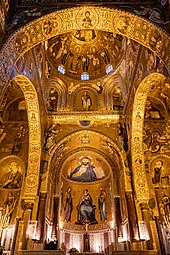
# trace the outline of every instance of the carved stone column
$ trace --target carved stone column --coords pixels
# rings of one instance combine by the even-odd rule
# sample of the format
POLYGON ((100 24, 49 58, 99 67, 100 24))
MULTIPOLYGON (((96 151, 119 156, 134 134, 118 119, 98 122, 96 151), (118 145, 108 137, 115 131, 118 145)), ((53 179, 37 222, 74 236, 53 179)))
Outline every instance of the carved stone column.
POLYGON ((126 198, 128 213, 129 226, 130 236, 130 240, 133 241, 139 240, 139 233, 137 221, 137 217, 135 205, 133 195, 131 191, 130 192, 126 192, 126 198))
POLYGON ((142 212, 142 216, 144 221, 145 222, 148 233, 150 239, 148 240, 147 241, 147 247, 149 250, 153 250, 154 249, 153 240, 151 229, 150 224, 150 222, 152 219, 151 215, 149 211, 149 207, 147 203, 141 203, 140 206, 142 212))
POLYGON ((120 197, 116 197, 114 198, 115 204, 115 214, 117 229, 117 238, 120 237, 122 237, 123 236, 122 225, 121 208, 120 210, 120 197))
POLYGON ((32 200, 23 200, 22 203, 22 207, 24 211, 23 220, 22 218, 23 223, 22 230, 22 238, 20 246, 22 250, 28 249, 27 248, 27 230, 29 222, 31 218, 31 215, 34 203, 32 200))
POLYGON ((162 233, 161 226, 159 219, 159 216, 155 216, 154 219, 156 221, 152 221, 151 224, 151 229, 154 241, 155 246, 154 248, 160 252, 160 254, 164 255, 165 254, 166 254, 165 248, 164 241, 162 233), (154 230, 155 226, 156 228, 154 232, 154 230))
POLYGON ((54 196, 54 202, 53 221, 52 234, 52 238, 57 238, 57 229, 58 219, 59 205, 59 198, 58 196, 54 196))
POLYGON ((44 231, 45 214, 45 210, 46 200, 47 194, 45 191, 44 193, 40 193, 39 201, 38 216, 37 234, 36 238, 41 241, 43 241, 44 231))
POLYGON ((12 245, 11 250, 11 255, 13 255, 15 250, 15 246, 16 242, 18 229, 19 225, 20 218, 18 216, 15 220, 15 228, 14 232, 12 245))

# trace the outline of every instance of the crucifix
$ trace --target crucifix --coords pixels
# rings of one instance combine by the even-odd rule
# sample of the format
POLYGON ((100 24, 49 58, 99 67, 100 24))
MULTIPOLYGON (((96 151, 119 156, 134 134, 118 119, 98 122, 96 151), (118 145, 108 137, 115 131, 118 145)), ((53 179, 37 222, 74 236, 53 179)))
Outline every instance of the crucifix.
POLYGON ((83 252, 90 252, 90 245, 88 231, 88 227, 90 223, 91 222, 87 220, 83 223, 85 224, 85 228, 84 241, 84 247, 83 252))
POLYGON ((85 222, 85 229, 87 233, 88 231, 88 227, 90 223, 87 219, 85 222))

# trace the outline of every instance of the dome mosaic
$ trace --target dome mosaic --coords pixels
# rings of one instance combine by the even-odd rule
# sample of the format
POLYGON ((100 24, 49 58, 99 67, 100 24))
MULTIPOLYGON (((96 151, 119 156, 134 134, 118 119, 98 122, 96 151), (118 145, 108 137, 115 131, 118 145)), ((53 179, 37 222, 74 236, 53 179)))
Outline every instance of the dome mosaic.
POLYGON ((83 73, 85 79, 94 79, 99 78, 117 69, 120 63, 125 51, 125 39, 120 35, 116 35, 112 33, 108 32, 99 31, 93 30, 77 30, 72 32, 54 37, 48 41, 48 47, 47 52, 48 60, 55 69, 59 72, 70 78, 80 80, 83 73))

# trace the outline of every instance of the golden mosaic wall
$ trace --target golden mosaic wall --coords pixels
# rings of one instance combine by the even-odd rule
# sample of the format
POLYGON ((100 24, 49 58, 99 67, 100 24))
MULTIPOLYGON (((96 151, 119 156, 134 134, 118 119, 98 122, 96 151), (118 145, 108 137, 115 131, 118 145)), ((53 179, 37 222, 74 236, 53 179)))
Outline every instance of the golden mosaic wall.
POLYGON ((161 74, 157 73, 152 73, 143 80, 140 85, 137 91, 134 101, 133 109, 132 126, 132 139, 131 143, 132 147, 132 161, 134 172, 135 186, 137 198, 141 203, 143 199, 144 201, 149 199, 149 193, 148 186, 146 182, 146 175, 144 163, 143 139, 143 130, 144 120, 145 106, 148 94, 153 84, 158 84, 165 81, 165 77, 161 74))
POLYGON ((22 75, 18 75, 18 76, 14 78, 16 82, 20 87, 23 92, 25 98, 26 104, 27 112, 29 127, 29 150, 28 159, 27 176, 26 176, 24 192, 22 195, 24 199, 28 199, 33 201, 34 203, 37 193, 38 189, 39 177, 39 170, 41 154, 41 129, 40 120, 39 105, 38 101, 37 94, 33 85, 29 79, 22 75))
MULTIPOLYGON (((32 84, 27 79, 17 75, 18 74, 15 68, 16 61, 20 59, 29 49, 57 35, 75 30, 86 29, 92 29, 105 31, 120 34, 138 42, 154 52, 165 64, 168 70, 170 69, 170 61, 169 57, 170 41, 168 35, 160 29, 149 22, 143 19, 131 14, 116 10, 97 7, 80 7, 56 12, 43 17, 25 26, 17 31, 11 36, 2 49, 0 55, 1 62, 0 65, 1 74, 0 79, 0 90, 4 92, 9 81, 11 79, 16 76, 16 79, 24 93, 27 103, 30 135, 29 154, 29 159, 28 174, 26 180, 26 187, 24 197, 30 196, 35 197, 38 185, 39 170, 41 151, 41 134, 39 108, 36 92, 32 84)), ((153 82, 154 82, 165 77, 160 74, 153 74, 142 82, 135 101, 133 116, 134 121, 132 124, 132 147, 134 176, 136 179, 136 186, 137 198, 145 199, 149 197, 147 185, 144 182, 145 178, 144 167, 144 161, 142 151, 142 135, 145 103, 147 95, 153 82), (139 165, 135 159, 139 156, 143 163, 139 165)))
POLYGON ((59 34, 81 29, 94 29, 112 32, 123 35, 136 41, 155 52, 163 61, 168 69, 170 68, 169 51, 170 46, 169 37, 164 32, 147 21, 134 15, 120 11, 97 7, 83 7, 79 8, 75 8, 56 12, 43 17, 16 31, 8 40, 1 51, 0 57, 2 61, 0 66, 1 72, 1 78, 0 83, 2 91, 5 88, 5 84, 7 83, 12 71, 15 66, 15 62, 27 51, 39 43, 47 40, 50 38, 59 34), (90 15, 87 20, 86 14, 88 11, 90 15))

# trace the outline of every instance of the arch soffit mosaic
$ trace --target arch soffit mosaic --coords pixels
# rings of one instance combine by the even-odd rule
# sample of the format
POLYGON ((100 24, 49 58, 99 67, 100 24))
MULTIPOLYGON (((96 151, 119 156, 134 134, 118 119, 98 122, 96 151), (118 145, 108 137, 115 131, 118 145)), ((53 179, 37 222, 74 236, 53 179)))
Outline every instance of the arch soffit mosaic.
POLYGON ((66 86, 65 82, 58 78, 52 78, 49 82, 49 91, 50 89, 50 88, 54 88, 56 89, 59 96, 58 108, 60 109, 64 109, 66 105, 66 86))
POLYGON ((170 59, 168 58, 168 54, 170 46, 170 39, 168 35, 160 29, 145 19, 123 11, 98 7, 90 7, 86 7, 72 8, 55 12, 42 17, 32 22, 15 32, 8 40, 1 51, 0 57, 1 61, 0 70, 1 68, 0 86, 0 90, 5 90, 6 84, 8 83, 9 77, 16 74, 11 74, 15 66, 16 61, 30 49, 36 45, 53 37, 60 34, 69 32, 73 30, 87 29, 93 29, 111 32, 123 35, 136 41, 148 48, 161 58, 169 71, 170 67, 170 59), (84 24, 85 14, 87 10, 90 12, 90 18, 91 22, 88 25, 84 24))
POLYGON ((59 93, 61 94, 63 94, 61 93, 66 94, 66 84, 58 78, 54 78, 50 80, 49 85, 51 87, 56 88, 59 93))
POLYGON ((143 129, 144 121, 145 107, 146 101, 150 91, 153 84, 157 84, 158 85, 165 82, 166 78, 165 76, 159 73, 152 73, 143 79, 138 88, 134 99, 132 118, 132 138, 131 142, 132 152, 132 167, 135 181, 135 185, 136 195, 138 202, 147 201, 148 201, 149 197, 149 190, 146 181, 146 175, 144 163, 143 141, 143 129), (140 159, 141 164, 138 160, 135 160, 140 158, 140 159))
POLYGON ((114 89, 117 87, 119 87, 121 89, 121 93, 123 93, 125 98, 126 95, 124 87, 125 84, 123 80, 122 79, 122 78, 119 73, 116 73, 115 75, 108 80, 104 86, 103 93, 104 91, 104 98, 107 109, 112 108, 113 98, 112 99, 114 89))
MULTIPOLYGON (((100 143, 104 142, 107 144, 108 141, 112 146, 112 149, 114 153, 118 153, 120 156, 121 154, 119 147, 108 137, 98 132, 91 131, 87 130, 82 130, 80 131, 74 132, 74 133, 69 135, 60 141, 54 148, 50 155, 50 160, 51 160, 55 153, 62 144, 67 144, 68 148, 66 152, 66 155, 69 148, 70 150, 70 147, 69 142, 71 145, 71 141, 73 141, 72 147, 75 148, 75 141, 77 144, 76 148, 77 147, 82 147, 83 142, 81 139, 81 137, 86 136, 86 140, 89 135, 91 137, 87 139, 93 138, 93 140, 85 143, 83 144, 91 144, 89 145, 95 147, 94 144, 95 146, 94 139, 95 141, 94 137, 98 137, 98 141, 99 140, 102 142, 100 143), (76 139, 76 137, 78 138, 80 139, 76 139)), ((108 152, 105 153, 108 154, 108 152)))
POLYGON ((38 100, 37 93, 33 85, 29 79, 23 75, 17 75, 14 79, 15 81, 20 87, 24 95, 25 100, 26 104, 28 120, 29 128, 29 146, 28 161, 27 174, 24 188, 23 197, 24 200, 34 202, 36 198, 38 189, 39 181, 39 170, 41 154, 41 130, 40 117, 39 104, 38 100))
MULTIPOLYGON (((80 131, 78 131, 70 135, 69 135, 63 139, 56 145, 48 159, 49 164, 48 165, 49 169, 53 163, 53 158, 55 155, 60 155, 62 156, 56 157, 55 161, 58 166, 58 169, 62 170, 61 169, 61 164, 71 155, 75 152, 76 154, 81 148, 82 153, 85 149, 91 148, 92 151, 97 153, 108 160, 108 156, 109 154, 109 159, 108 164, 110 165, 114 165, 111 162, 115 161, 118 168, 119 167, 123 167, 123 172, 127 171, 127 170, 124 164, 125 157, 121 152, 118 147, 111 139, 104 135, 100 133, 92 131, 84 130, 80 131), (82 144, 81 139, 84 138, 84 135, 86 139, 92 139, 92 141, 88 143, 82 144), (96 144, 96 140, 100 141, 101 145, 101 151, 99 151, 100 146, 93 146, 96 144), (62 157, 63 151, 64 153, 64 158, 62 157), (73 140, 73 144, 71 146, 71 144, 73 140), (76 147, 75 149, 75 145, 76 143, 76 147), (84 147, 81 146, 84 145, 84 147)), ((59 176, 60 175, 60 171, 59 170, 58 175, 59 176)), ((124 173, 125 178, 126 180, 126 176, 124 173)), ((57 169, 55 166, 55 170, 57 169)), ((48 173, 50 172, 49 170, 48 173)))
POLYGON ((148 99, 151 100, 156 103, 159 104, 160 107, 163 108, 165 119, 169 120, 167 119, 169 119, 169 114, 166 106, 165 103, 160 100, 161 99, 156 97, 152 95, 150 95, 148 93, 148 99))

